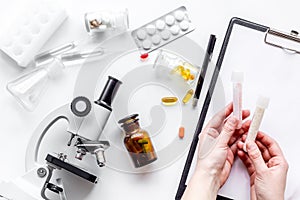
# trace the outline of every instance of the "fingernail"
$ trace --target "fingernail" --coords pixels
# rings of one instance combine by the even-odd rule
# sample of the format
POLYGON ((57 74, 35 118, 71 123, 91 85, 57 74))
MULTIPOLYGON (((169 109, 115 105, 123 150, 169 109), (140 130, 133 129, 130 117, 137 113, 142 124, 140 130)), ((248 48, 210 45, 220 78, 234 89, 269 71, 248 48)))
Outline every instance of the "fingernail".
POLYGON ((252 151, 256 149, 254 148, 256 148, 254 143, 252 142, 248 142, 247 145, 248 150, 252 151))
POLYGON ((230 117, 228 120, 229 122, 233 124, 237 123, 238 120, 234 117, 230 117))

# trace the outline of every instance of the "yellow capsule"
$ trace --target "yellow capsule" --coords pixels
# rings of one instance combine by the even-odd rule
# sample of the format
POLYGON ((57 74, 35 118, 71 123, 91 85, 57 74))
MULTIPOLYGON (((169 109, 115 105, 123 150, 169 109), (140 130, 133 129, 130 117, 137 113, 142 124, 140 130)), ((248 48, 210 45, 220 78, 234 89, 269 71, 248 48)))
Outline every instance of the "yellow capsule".
POLYGON ((190 75, 190 70, 189 69, 185 69, 182 73, 181 75, 183 79, 187 81, 189 79, 190 75))
POLYGON ((178 66, 178 70, 181 74, 183 72, 185 68, 181 65, 178 66))
POLYGON ((164 105, 169 106, 175 105, 177 103, 178 99, 177 97, 163 97, 161 100, 164 105))
POLYGON ((188 103, 191 98, 192 98, 194 91, 195 90, 191 89, 189 90, 188 90, 182 101, 184 104, 188 103))

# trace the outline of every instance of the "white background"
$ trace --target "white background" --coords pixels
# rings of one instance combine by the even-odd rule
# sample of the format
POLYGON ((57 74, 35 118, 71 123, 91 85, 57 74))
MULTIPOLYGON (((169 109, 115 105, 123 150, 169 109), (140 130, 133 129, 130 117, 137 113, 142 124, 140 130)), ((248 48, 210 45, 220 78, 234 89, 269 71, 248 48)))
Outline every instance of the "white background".
MULTIPOLYGON (((69 17, 63 25, 46 44, 43 48, 44 50, 73 40, 79 40, 87 37, 84 27, 83 20, 83 15, 85 12, 105 9, 128 8, 130 28, 134 29, 182 5, 187 7, 191 19, 197 30, 187 35, 205 49, 210 33, 214 34, 218 37, 215 53, 213 59, 215 62, 230 19, 235 16, 251 20, 280 30, 289 31, 292 29, 300 30, 300 22, 299 1, 293 0, 280 1, 278 0, 251 0, 246 1, 240 0, 209 0, 205 1, 187 0, 154 0, 148 1, 126 0, 111 0, 107 1, 99 0, 61 0, 67 10, 69 17)), ((73 96, 73 89, 77 74, 79 68, 68 68, 63 80, 59 80, 52 85, 49 89, 36 110, 30 113, 22 109, 8 93, 5 88, 7 83, 21 74, 23 70, 16 65, 6 60, 6 57, 1 55, 0 60, 0 102, 1 110, 0 121, 1 151, 0 180, 8 180, 22 175, 25 171, 24 165, 25 161, 25 153, 28 141, 32 132, 41 120, 50 112, 60 106, 69 102, 73 96)), ((7 1, 1 0, 0 15, 0 33, 5 32, 5 27, 12 25, 10 19, 15 15, 21 1, 13 0, 7 1)), ((184 164, 184 157, 172 166, 165 170, 166 175, 180 174, 184 164)), ((161 190, 162 193, 169 193, 168 197, 173 197, 178 183, 172 183, 173 192, 169 187, 167 191, 161 190)), ((154 197, 159 197, 159 195, 153 193, 154 197)))

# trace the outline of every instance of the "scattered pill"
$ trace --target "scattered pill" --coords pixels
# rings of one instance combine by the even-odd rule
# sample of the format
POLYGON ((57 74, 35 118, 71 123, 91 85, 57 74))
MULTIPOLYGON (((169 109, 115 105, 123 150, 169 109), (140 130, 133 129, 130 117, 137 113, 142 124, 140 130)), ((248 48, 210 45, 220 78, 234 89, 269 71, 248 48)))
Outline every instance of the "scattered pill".
POLYGON ((194 91, 195 90, 192 89, 188 90, 182 101, 184 104, 188 103, 189 101, 192 97, 194 93, 194 91))
POLYGON ((179 138, 183 139, 185 134, 185 130, 184 127, 180 127, 179 129, 179 133, 178 134, 179 138))
POLYGON ((175 105, 177 103, 178 99, 177 97, 163 97, 161 100, 164 105, 169 106, 175 105))
POLYGON ((148 60, 147 59, 149 55, 148 53, 145 53, 141 55, 140 58, 142 61, 148 60))

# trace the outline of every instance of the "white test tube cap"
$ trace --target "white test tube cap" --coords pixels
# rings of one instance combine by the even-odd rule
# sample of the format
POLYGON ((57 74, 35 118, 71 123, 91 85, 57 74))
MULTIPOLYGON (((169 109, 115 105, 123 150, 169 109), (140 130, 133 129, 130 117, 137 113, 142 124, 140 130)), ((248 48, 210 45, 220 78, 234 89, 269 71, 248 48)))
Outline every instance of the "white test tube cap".
POLYGON ((256 106, 264 109, 268 108, 269 103, 270 99, 268 97, 260 96, 259 96, 256 103, 256 106))
POLYGON ((242 83, 244 80, 244 73, 240 71, 233 71, 231 77, 231 81, 233 82, 242 83))

